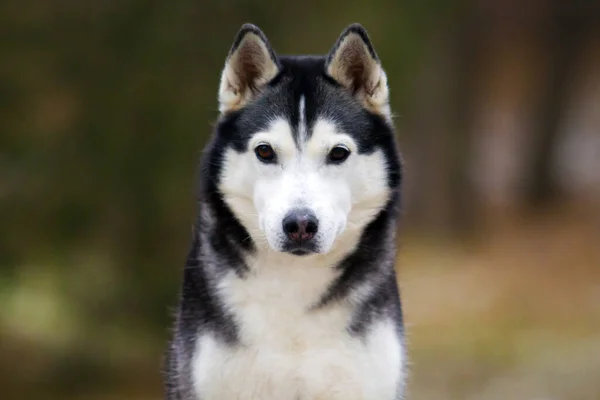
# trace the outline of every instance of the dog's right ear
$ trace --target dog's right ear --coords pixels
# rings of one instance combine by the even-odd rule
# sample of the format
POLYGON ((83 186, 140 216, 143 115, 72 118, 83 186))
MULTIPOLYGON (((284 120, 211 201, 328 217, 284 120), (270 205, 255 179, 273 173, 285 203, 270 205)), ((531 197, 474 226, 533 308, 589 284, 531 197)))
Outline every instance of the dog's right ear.
POLYGON ((219 91, 219 109, 221 113, 237 110, 241 108, 255 97, 279 72, 279 64, 276 55, 263 32, 257 27, 251 24, 244 24, 237 35, 228 56, 222 73, 219 91))

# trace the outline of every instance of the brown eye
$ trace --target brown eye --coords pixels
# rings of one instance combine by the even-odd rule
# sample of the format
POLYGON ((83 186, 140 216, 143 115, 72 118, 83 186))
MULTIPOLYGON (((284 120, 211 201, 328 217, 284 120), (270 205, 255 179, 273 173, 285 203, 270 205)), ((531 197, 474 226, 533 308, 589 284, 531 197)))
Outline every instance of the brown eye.
POLYGON ((347 159, 350 154, 350 152, 346 147, 342 146, 335 146, 330 152, 328 156, 329 161, 333 163, 341 163, 347 159))
POLYGON ((270 146, 266 144, 261 144, 255 148, 255 153, 258 159, 264 162, 269 163, 274 161, 275 159, 275 153, 271 146, 270 146))

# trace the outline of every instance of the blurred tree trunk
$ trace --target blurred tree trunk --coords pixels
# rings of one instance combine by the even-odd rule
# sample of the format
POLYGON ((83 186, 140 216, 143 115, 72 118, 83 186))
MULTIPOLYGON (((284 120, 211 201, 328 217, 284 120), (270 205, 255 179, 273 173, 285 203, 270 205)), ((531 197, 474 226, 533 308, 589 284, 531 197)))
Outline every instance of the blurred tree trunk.
POLYGON ((448 166, 449 162, 449 150, 452 144, 448 129, 450 116, 451 90, 450 83, 455 71, 453 67, 454 43, 448 43, 444 28, 432 33, 423 46, 426 51, 422 56, 420 64, 422 66, 415 77, 412 104, 413 109, 406 113, 413 118, 409 122, 411 132, 410 149, 407 153, 407 168, 410 172, 407 176, 408 183, 412 188, 411 210, 408 214, 413 221, 413 225, 419 227, 425 231, 433 231, 437 232, 448 229, 449 220, 448 215, 450 211, 448 166))
POLYGON ((573 12, 573 3, 557 0, 553 0, 552 5, 552 15, 543 36, 549 56, 546 65, 548 70, 545 87, 540 97, 541 104, 539 108, 537 124, 534 133, 534 143, 532 150, 526 197, 526 204, 533 207, 548 206, 560 198, 561 192, 554 169, 556 148, 561 138, 561 123, 568 100, 580 47, 584 41, 590 20, 593 16, 593 9, 591 14, 573 12))
POLYGON ((474 86, 478 57, 481 49, 480 45, 483 35, 478 16, 474 10, 467 10, 458 20, 456 30, 455 39, 457 43, 455 48, 456 68, 456 76, 450 81, 454 83, 452 87, 451 112, 451 119, 448 134, 452 136, 450 150, 450 163, 448 167, 451 208, 450 223, 455 233, 468 234, 472 233, 479 208, 478 201, 469 169, 472 164, 474 147, 471 127, 474 108, 475 94, 474 86))
POLYGON ((415 118, 409 122, 412 133, 410 157, 408 157, 412 192, 411 217, 416 224, 425 230, 444 235, 467 231, 473 220, 473 197, 468 171, 471 150, 468 125, 470 121, 472 92, 470 87, 471 83, 472 68, 478 34, 474 31, 475 25, 468 14, 465 18, 462 14, 460 19, 455 16, 439 23, 424 46, 428 51, 420 62, 423 67, 415 80, 413 108, 411 114, 415 118))

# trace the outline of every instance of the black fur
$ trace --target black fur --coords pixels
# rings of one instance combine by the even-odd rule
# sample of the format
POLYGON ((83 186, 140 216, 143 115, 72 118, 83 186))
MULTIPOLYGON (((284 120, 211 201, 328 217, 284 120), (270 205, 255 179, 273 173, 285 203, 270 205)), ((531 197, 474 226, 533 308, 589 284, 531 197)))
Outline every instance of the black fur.
POLYGON ((388 184, 392 193, 386 206, 365 229, 357 249, 336 267, 343 271, 339 279, 333 282, 316 307, 320 307, 343 299, 355 285, 369 279, 375 281, 378 288, 370 297, 357 306, 354 317, 347 328, 350 333, 359 337, 364 335, 372 321, 383 316, 391 316, 397 323, 399 335, 403 334, 402 312, 394 273, 396 221, 398 214, 402 176, 401 158, 397 152, 393 129, 385 118, 366 110, 348 90, 340 85, 326 73, 326 67, 341 40, 349 33, 356 33, 364 40, 373 59, 377 56, 363 28, 354 24, 344 32, 328 56, 295 56, 277 57, 262 32, 252 25, 244 25, 234 41, 230 54, 234 51, 248 32, 256 34, 266 43, 271 55, 279 67, 279 74, 248 104, 239 110, 226 113, 218 120, 214 134, 204 153, 201 165, 198 205, 199 213, 184 271, 174 335, 165 362, 166 400, 197 400, 192 391, 191 372, 191 361, 199 333, 207 330, 228 346, 236 346, 239 338, 235 320, 224 307, 214 288, 214 277, 206 272, 209 267, 221 274, 234 270, 242 279, 248 268, 244 260, 246 254, 257 251, 249 234, 225 203, 218 187, 225 149, 231 148, 239 152, 247 151, 248 142, 254 133, 265 127, 273 116, 286 116, 293 127, 298 125, 298 102, 302 95, 305 99, 307 135, 318 116, 332 117, 358 144, 359 153, 369 153, 382 149, 388 164, 388 184))

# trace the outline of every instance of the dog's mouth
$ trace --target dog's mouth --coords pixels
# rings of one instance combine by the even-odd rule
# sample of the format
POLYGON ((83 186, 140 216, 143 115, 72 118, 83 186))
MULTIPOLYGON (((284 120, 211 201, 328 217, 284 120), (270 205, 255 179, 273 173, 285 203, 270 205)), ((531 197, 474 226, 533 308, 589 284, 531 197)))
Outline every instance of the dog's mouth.
POLYGON ((316 245, 312 242, 306 242, 304 243, 286 243, 283 248, 283 251, 291 254, 297 256, 305 256, 317 253, 318 249, 316 245))
POLYGON ((309 251, 304 249, 296 249, 291 251, 290 252, 290 253, 296 256, 305 256, 310 254, 313 253, 309 251))

